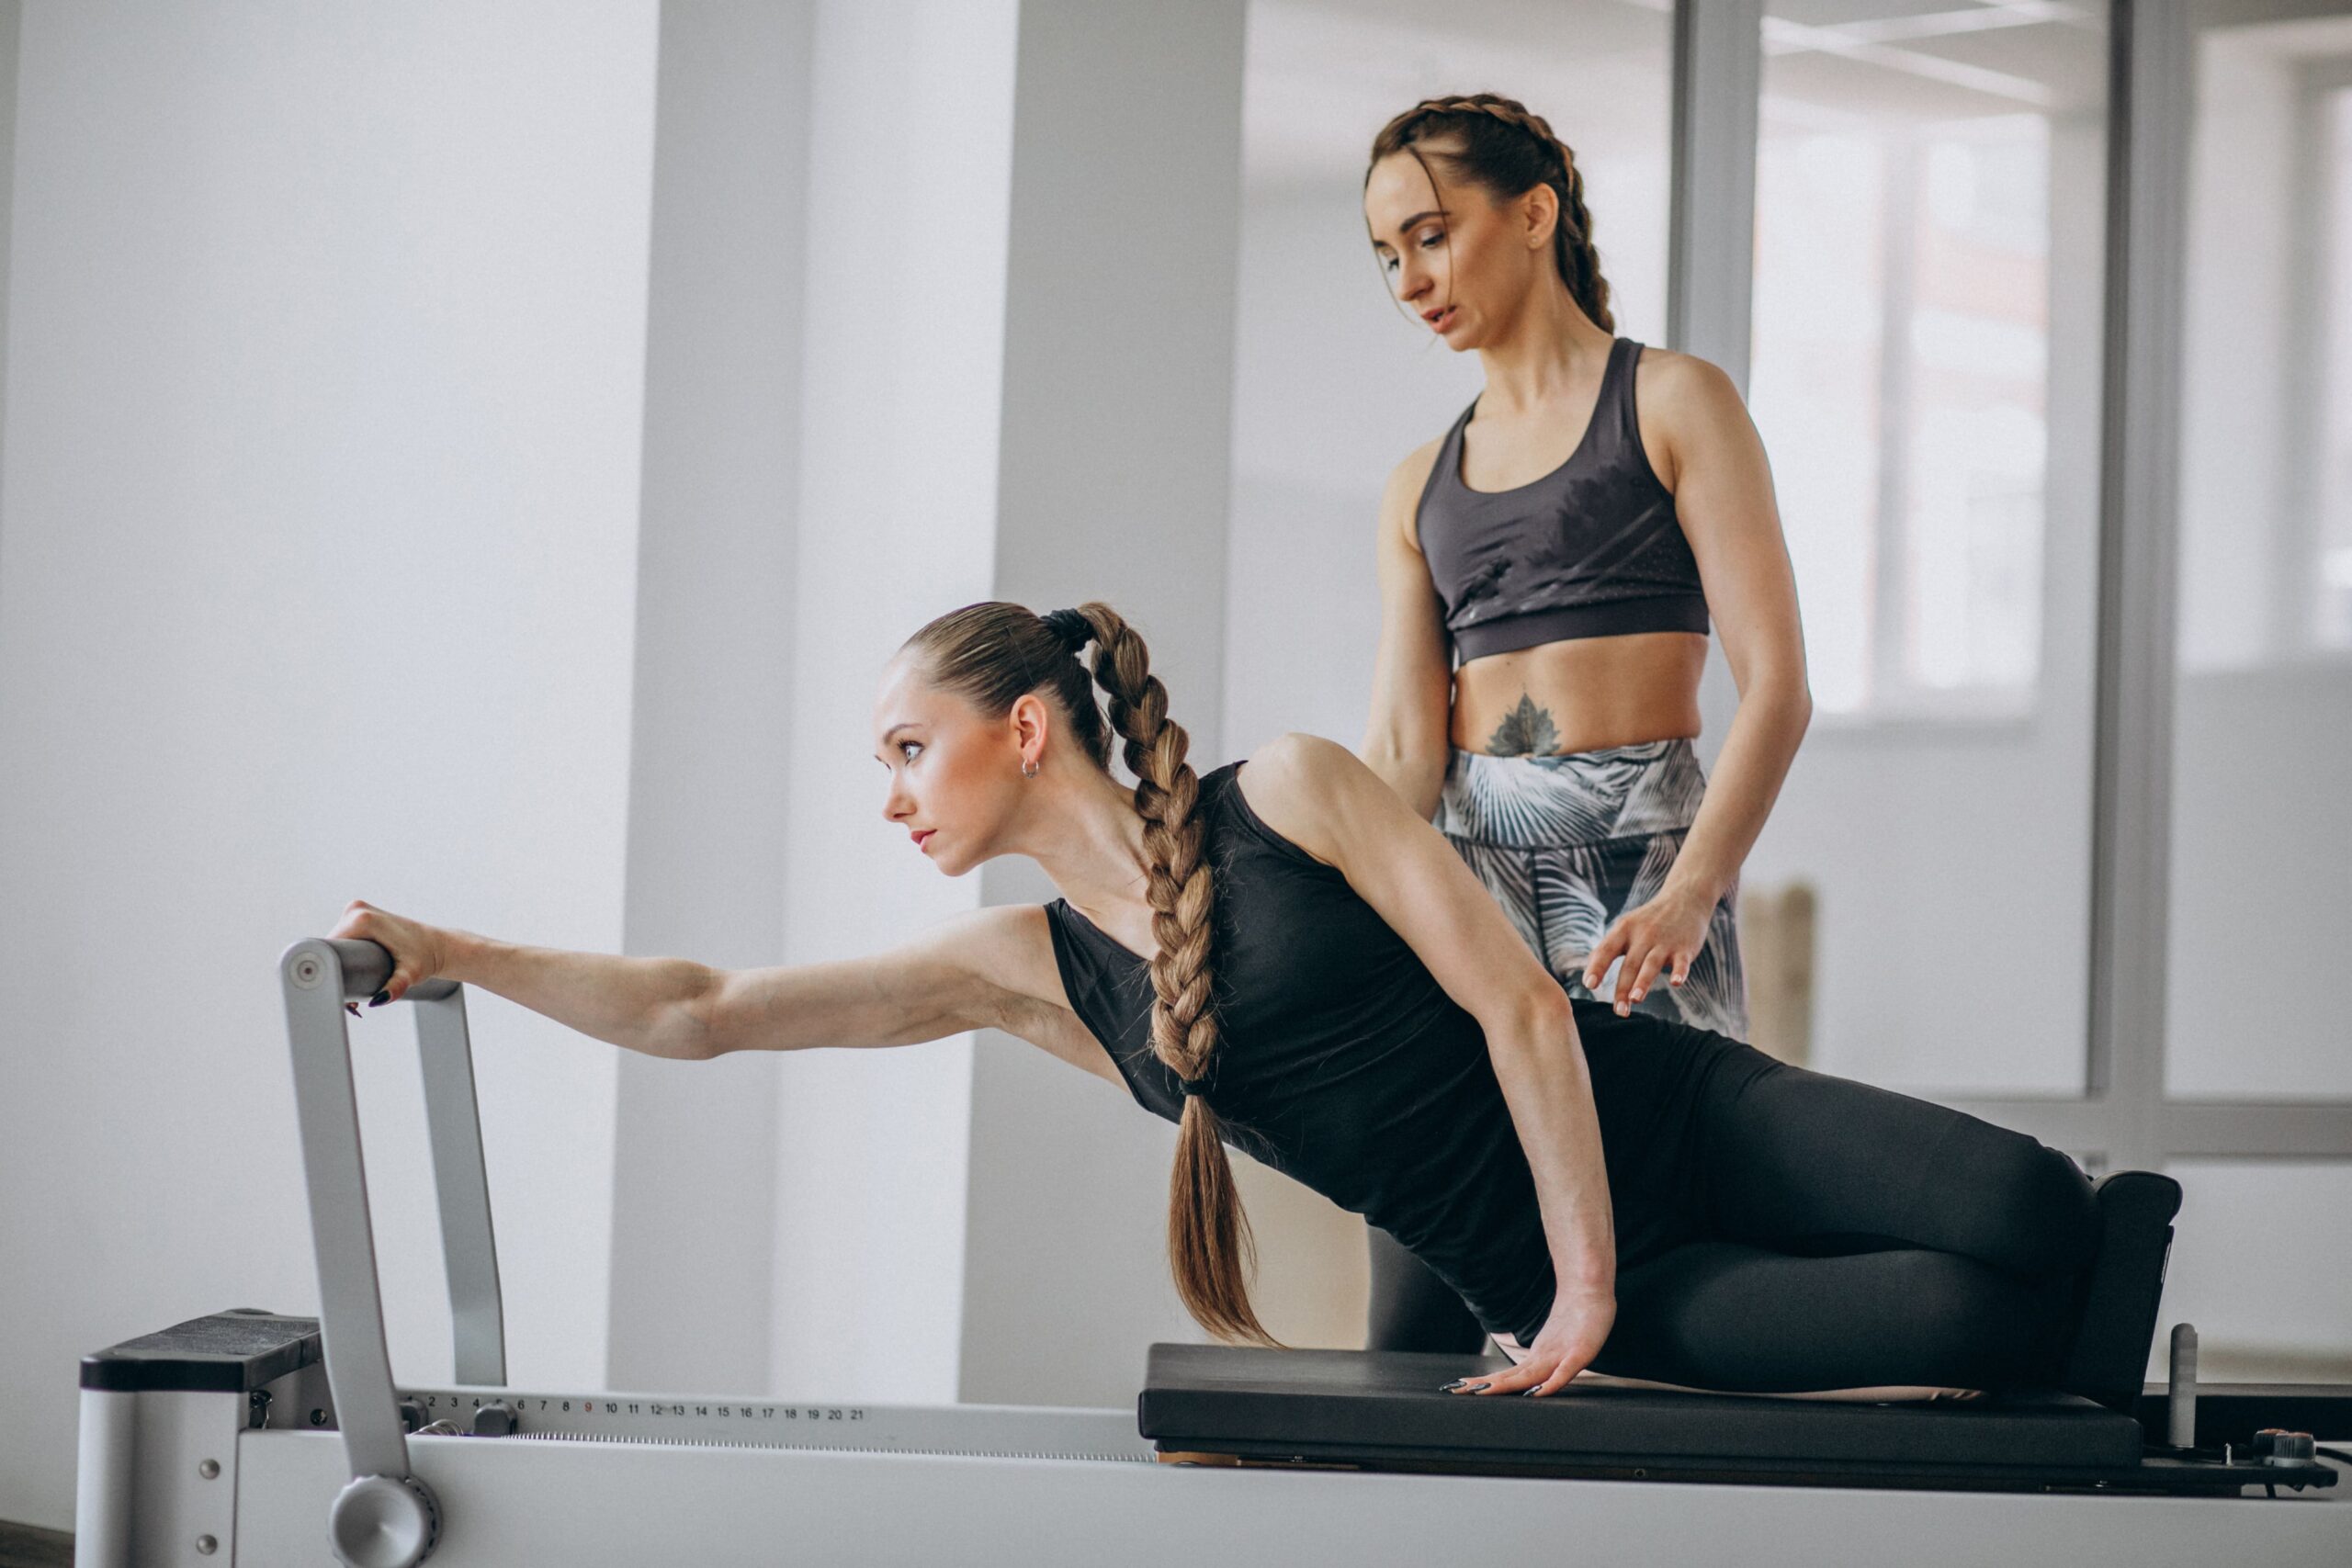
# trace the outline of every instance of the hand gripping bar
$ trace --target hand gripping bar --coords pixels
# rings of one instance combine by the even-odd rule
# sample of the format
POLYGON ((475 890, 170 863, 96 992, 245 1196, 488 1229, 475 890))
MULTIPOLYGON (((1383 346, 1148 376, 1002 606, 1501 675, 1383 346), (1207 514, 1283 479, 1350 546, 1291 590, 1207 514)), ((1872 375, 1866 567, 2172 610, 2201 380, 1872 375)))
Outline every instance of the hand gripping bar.
MULTIPOLYGON (((373 941, 313 939, 292 944, 279 960, 318 1274, 326 1371, 354 1481, 337 1499, 332 1528, 338 1556, 363 1568, 399 1568, 423 1561, 437 1533, 437 1509, 413 1474, 389 1363, 343 1003, 370 997, 387 982, 393 965, 390 953, 373 941)), ((462 986, 437 977, 413 986, 402 998, 417 1004, 418 1043, 453 1321, 456 1378, 462 1384, 496 1386, 505 1382, 502 1304, 462 986)))

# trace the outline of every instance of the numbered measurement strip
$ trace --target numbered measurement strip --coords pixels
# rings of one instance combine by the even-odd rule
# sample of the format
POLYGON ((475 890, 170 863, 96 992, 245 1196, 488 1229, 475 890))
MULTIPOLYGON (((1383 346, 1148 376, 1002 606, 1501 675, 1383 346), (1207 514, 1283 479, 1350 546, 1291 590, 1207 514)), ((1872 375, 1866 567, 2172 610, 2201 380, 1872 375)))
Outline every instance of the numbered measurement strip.
POLYGON ((548 1393, 487 1388, 403 1389, 401 1398, 417 1402, 427 1424, 447 1419, 462 1432, 470 1430, 475 1412, 492 1402, 507 1408, 517 1436, 592 1440, 744 1445, 757 1447, 1110 1461, 1152 1461, 1156 1450, 1136 1433, 1135 1416, 1124 1411, 977 1405, 928 1406, 827 1404, 622 1393, 548 1393))

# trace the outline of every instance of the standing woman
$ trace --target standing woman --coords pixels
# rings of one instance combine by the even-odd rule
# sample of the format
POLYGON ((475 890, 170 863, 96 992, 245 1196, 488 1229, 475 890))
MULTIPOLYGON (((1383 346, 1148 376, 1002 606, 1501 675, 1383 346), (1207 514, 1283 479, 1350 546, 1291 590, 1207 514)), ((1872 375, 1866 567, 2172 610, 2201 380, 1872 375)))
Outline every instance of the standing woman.
MULTIPOLYGON (((1734 919, 1737 874, 1775 798, 1811 715, 1797 604, 1763 449, 1734 385, 1715 366, 1616 336, 1575 157, 1542 118, 1510 98, 1485 94, 1427 100, 1388 123, 1374 141, 1363 197, 1369 233, 1394 295, 1455 351, 1479 353, 1486 388, 1446 434, 1408 456, 1388 478, 1377 527, 1383 622, 1363 759, 1419 813, 1435 822, 1499 901, 1520 933, 1569 991, 1745 1039, 1746 1006, 1734 919), (1740 694, 1710 788, 1692 747, 1711 615, 1740 694)), ((1398 1245, 1373 1230, 1372 1348, 1475 1350, 1483 1335, 1458 1298, 1398 1245)))

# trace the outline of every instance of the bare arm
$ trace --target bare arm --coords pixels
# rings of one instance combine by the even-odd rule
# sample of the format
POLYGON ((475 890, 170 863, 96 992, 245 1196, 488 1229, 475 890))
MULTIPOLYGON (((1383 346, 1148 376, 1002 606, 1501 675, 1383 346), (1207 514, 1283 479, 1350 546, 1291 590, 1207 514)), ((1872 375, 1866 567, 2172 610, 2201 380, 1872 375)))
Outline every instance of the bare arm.
POLYGON ((516 944, 421 923, 355 902, 334 935, 374 939, 393 952, 396 968, 385 994, 393 1000, 419 979, 437 976, 487 989, 590 1036, 647 1055, 698 1061, 736 1051, 890 1046, 937 1039, 981 1027, 1001 1028, 1115 1083, 1119 1077, 1105 1053, 1067 1006, 1042 908, 1021 906, 976 910, 885 954, 824 964, 724 971, 685 959, 630 957, 516 944))
POLYGON ((1026 905, 986 908, 952 919, 921 939, 883 954, 829 964, 751 969, 724 973, 698 1003, 701 1029, 715 1055, 746 1049, 787 1050, 823 1046, 886 1046, 918 1043, 987 1026, 1014 1034, 1114 1083, 1123 1082, 1105 1051, 1067 1004, 1043 908, 1026 905))
POLYGON ((1677 510, 1701 570, 1703 587, 1740 699, 1703 802, 1672 873, 1717 897, 1730 885, 1759 834, 1810 720, 1811 705, 1796 592, 1763 446, 1729 378, 1711 364, 1684 356, 1665 387, 1672 395, 1670 450, 1677 510))
POLYGON ((1492 1381, 1496 1392, 1563 1384, 1597 1354, 1613 1313, 1614 1245, 1606 1169, 1589 1077, 1566 993, 1513 931, 1491 895, 1439 833, 1342 747, 1310 736, 1286 735, 1253 754, 1238 779, 1250 806, 1275 830, 1335 868, 1409 945, 1451 998, 1478 1021, 1534 1179, 1546 1241, 1560 1290, 1553 1318, 1527 1361, 1492 1381))
POLYGON ((1436 811, 1447 763, 1452 694, 1450 648, 1438 597, 1414 528, 1415 513, 1441 443, 1431 443, 1410 455, 1390 474, 1377 520, 1377 561, 1382 606, 1382 629, 1375 658, 1371 710, 1361 753, 1365 763, 1425 820, 1436 811))

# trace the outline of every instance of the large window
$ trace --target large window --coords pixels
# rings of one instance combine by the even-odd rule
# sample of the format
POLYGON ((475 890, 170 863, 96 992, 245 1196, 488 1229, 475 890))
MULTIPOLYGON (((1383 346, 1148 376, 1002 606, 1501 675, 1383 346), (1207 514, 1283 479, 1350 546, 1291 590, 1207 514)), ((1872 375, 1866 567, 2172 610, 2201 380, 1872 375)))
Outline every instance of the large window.
POLYGON ((2167 1020, 2167 1089, 2185 1099, 2352 1099, 2352 1016, 2343 1004, 2339 975, 2352 935, 2352 17, 2270 20, 2278 6, 2209 6, 2196 44, 2184 288, 2167 1020))
POLYGON ((2096 320, 2052 323, 2071 282, 2095 310, 2098 259, 2095 238, 2065 232, 2068 220, 2098 211, 2104 37, 2096 17, 2037 7, 1776 1, 1768 6, 1758 164, 1752 408, 1770 446, 1804 604, 1815 704, 1826 714, 1909 717, 2030 712, 2043 663, 2043 622, 2052 606, 2072 614, 2089 576, 2049 581, 2050 530, 2083 528, 2090 498, 2077 479, 2092 450, 2086 432, 2052 429, 2054 358, 2096 354, 2096 320))
POLYGON ((1902 0, 1767 0, 1758 136, 1750 406, 1769 452, 1798 585, 1817 718, 1747 872, 1758 893, 1802 885, 1814 901, 1811 1060, 1828 1070, 1932 1095, 2083 1093, 2091 874, 2090 836, 2103 300, 2107 35, 2099 8, 1917 4, 1902 0))

